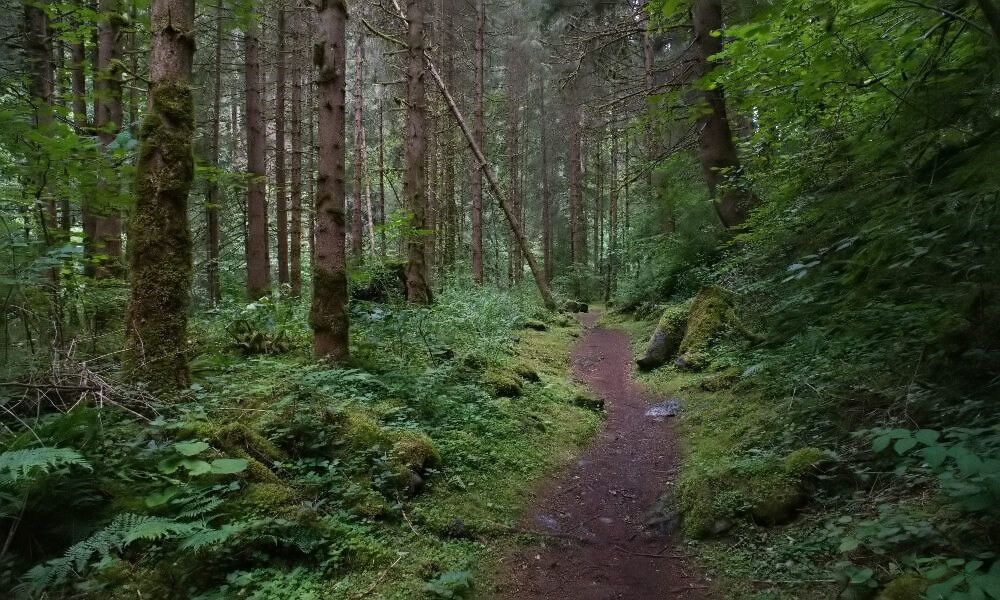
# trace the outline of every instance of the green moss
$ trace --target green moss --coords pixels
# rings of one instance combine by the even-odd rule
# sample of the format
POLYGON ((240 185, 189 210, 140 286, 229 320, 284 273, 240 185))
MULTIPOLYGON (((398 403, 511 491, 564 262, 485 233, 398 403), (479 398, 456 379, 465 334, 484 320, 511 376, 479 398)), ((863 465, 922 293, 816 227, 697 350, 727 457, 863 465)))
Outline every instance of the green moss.
POLYGON ((420 431, 404 430, 394 433, 395 440, 392 446, 391 454, 398 463, 407 468, 418 472, 426 468, 433 468, 441 463, 441 457, 433 441, 430 437, 420 431))
POLYGON ((545 331, 549 328, 544 322, 533 319, 525 321, 524 326, 525 328, 530 329, 537 331, 545 331))
POLYGON ((519 378, 510 371, 494 368, 488 370, 483 376, 483 383, 494 397, 518 397, 522 395, 523 391, 519 378))
POLYGON ((921 600, 928 585, 927 580, 914 574, 905 574, 889 582, 878 596, 876 600, 921 600))
POLYGON ((820 463, 825 459, 825 455, 822 450, 812 447, 806 447, 794 451, 787 455, 784 460, 784 468, 787 473, 793 476, 800 477, 807 475, 815 470, 820 463))
POLYGON ((215 430, 212 439, 217 445, 228 453, 235 454, 245 452, 253 458, 263 461, 277 461, 287 459, 287 454, 260 433, 244 423, 228 423, 215 430))
POLYGON ((290 516, 297 511, 297 506, 301 499, 294 489, 282 483, 276 482, 264 482, 249 484, 241 494, 237 504, 238 509, 242 516, 249 514, 264 516, 290 516))
POLYGON ((742 371, 738 368, 733 367, 707 377, 701 381, 699 385, 702 390, 713 392, 731 388, 739 381, 742 371))
POLYGON ((514 365, 513 370, 522 380, 529 382, 540 382, 540 376, 534 367, 524 362, 521 362, 514 365))
POLYGON ((328 411, 325 418, 329 422, 335 425, 337 429, 338 442, 348 451, 354 452, 367 450, 377 445, 384 444, 387 440, 385 433, 374 415, 365 410, 355 407, 346 407, 335 411, 328 411))
POLYGON ((709 286, 702 289, 694 299, 687 317, 687 323, 684 335, 679 347, 680 359, 687 366, 695 369, 702 368, 706 365, 708 360, 706 352, 711 342, 719 332, 725 322, 726 316, 730 309, 728 294, 721 288, 717 286, 709 286))

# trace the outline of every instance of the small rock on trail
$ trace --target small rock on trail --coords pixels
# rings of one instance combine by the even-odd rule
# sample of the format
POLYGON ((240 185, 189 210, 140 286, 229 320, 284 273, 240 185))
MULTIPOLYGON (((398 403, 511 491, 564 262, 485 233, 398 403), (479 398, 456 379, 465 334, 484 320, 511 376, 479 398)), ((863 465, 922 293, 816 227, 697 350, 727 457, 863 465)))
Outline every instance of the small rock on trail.
POLYGON ((650 523, 648 518, 674 477, 675 441, 669 416, 677 415, 681 401, 653 397, 632 380, 632 350, 626 333, 595 326, 599 313, 577 314, 587 329, 573 350, 574 376, 588 384, 593 394, 605 400, 609 418, 595 440, 566 470, 540 486, 522 522, 525 529, 539 532, 539 541, 530 546, 515 548, 504 559, 491 590, 483 590, 484 596, 498 600, 626 600, 707 599, 705 581, 679 548, 679 539, 660 523, 650 523))

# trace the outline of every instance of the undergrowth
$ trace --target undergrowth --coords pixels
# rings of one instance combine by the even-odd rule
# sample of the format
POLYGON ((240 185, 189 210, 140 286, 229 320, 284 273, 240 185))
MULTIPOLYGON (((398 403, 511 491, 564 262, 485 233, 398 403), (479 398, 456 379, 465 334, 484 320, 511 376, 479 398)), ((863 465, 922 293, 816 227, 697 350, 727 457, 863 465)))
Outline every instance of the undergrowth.
POLYGON ((70 410, 54 410, 46 398, 8 395, 2 401, 17 421, 7 421, 0 458, 0 510, 9 538, 0 559, 1 589, 17 597, 146 598, 371 598, 464 597, 483 581, 480 569, 507 543, 527 486, 545 471, 566 460, 595 431, 600 415, 573 405, 567 352, 576 326, 537 310, 530 298, 458 285, 445 289, 431 308, 358 301, 352 304, 353 367, 332 369, 311 361, 302 303, 279 294, 248 305, 224 306, 194 325, 202 354, 194 363, 194 384, 178 397, 112 405, 81 395, 70 410), (519 393, 499 395, 488 383, 490 372, 517 380, 519 393), (545 331, 522 329, 526 322, 547 321, 545 331), (248 336, 233 335, 236 321, 248 336))

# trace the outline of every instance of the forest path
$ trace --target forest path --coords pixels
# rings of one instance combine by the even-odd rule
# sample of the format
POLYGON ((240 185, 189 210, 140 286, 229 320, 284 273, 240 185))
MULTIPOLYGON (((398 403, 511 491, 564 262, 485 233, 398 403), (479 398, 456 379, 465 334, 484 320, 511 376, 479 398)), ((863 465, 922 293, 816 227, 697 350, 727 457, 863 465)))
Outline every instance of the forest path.
POLYGON ((645 391, 632 377, 632 352, 626 332, 595 326, 600 313, 577 315, 587 330, 574 347, 572 358, 574 375, 605 401, 608 417, 601 432, 575 463, 540 486, 522 524, 522 528, 549 533, 544 541, 516 548, 505 557, 501 572, 497 574, 494 597, 501 600, 621 600, 700 599, 708 596, 702 579, 688 561, 675 536, 650 525, 648 515, 675 476, 676 442, 669 419, 646 415, 654 403, 666 401, 645 391))

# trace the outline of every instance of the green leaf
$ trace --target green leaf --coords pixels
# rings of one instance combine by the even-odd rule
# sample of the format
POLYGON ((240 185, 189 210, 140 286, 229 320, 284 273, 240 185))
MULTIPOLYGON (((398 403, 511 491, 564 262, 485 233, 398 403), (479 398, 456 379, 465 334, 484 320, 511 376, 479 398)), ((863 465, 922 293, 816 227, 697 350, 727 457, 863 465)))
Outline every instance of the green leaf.
POLYGON ((202 441, 194 441, 192 442, 181 442, 174 444, 174 449, 183 456, 192 457, 208 449, 210 444, 202 441))
POLYGON ((211 472, 214 474, 235 474, 244 471, 248 466, 248 460, 237 458, 224 458, 220 459, 216 459, 211 462, 211 472))
POLYGON ((861 542, 855 538, 843 538, 839 546, 838 551, 841 552, 848 552, 853 550, 859 547, 861 542))
POLYGON ((152 508, 163 505, 175 497, 181 492, 180 488, 174 487, 169 487, 146 496, 145 501, 146 506, 152 508))
POLYGON ((935 468, 941 466, 947 458, 947 450, 945 447, 937 445, 933 445, 927 447, 922 450, 922 454, 924 459, 928 465, 935 468))
POLYGON ((903 438, 896 441, 894 445, 894 450, 898 455, 902 455, 914 447, 918 442, 913 438, 903 438))
POLYGON ((885 435, 877 437, 873 440, 872 447, 874 452, 879 453, 883 451, 888 447, 892 440, 891 436, 885 435))
POLYGON ((191 476, 200 476, 212 472, 212 466, 206 461, 198 459, 191 459, 187 458, 182 460, 182 465, 189 471, 191 476))
POLYGON ((928 446, 935 444, 940 437, 940 432, 928 429, 920 429, 914 433, 914 438, 921 443, 928 446))

